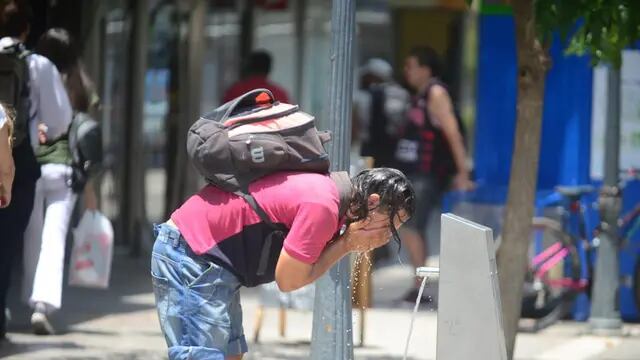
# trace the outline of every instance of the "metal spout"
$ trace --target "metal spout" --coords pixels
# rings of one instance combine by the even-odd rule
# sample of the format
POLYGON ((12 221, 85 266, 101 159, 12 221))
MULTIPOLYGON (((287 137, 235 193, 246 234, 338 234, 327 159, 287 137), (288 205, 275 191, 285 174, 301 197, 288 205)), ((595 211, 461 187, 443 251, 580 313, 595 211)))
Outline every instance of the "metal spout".
POLYGON ((418 267, 416 270, 416 276, 421 277, 429 277, 438 276, 439 274, 439 267, 418 267))

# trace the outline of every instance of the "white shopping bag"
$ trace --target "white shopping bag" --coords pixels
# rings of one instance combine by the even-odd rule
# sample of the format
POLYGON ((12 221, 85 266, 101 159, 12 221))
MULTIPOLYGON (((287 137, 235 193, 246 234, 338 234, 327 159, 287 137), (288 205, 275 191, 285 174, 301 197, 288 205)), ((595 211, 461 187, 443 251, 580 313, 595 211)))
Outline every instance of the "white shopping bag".
POLYGON ((94 288, 108 288, 109 282, 113 249, 113 228, 108 218, 98 211, 87 210, 84 213, 76 229, 73 230, 74 243, 71 254, 71 259, 69 269, 69 285, 94 288))

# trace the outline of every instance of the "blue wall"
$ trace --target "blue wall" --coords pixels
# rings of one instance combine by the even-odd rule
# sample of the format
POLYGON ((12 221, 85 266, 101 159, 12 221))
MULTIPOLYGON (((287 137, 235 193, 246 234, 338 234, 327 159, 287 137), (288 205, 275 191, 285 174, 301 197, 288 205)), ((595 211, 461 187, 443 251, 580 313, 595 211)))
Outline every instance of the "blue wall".
MULTIPOLYGON (((508 184, 515 126, 517 86, 516 71, 516 53, 513 17, 504 15, 484 15, 480 18, 476 134, 476 143, 474 160, 476 177, 482 186, 502 188, 508 184)), ((547 76, 546 85, 538 185, 538 189, 549 189, 558 184, 571 185, 589 183, 592 73, 588 57, 564 56, 562 42, 555 40, 551 49, 552 66, 547 76)))

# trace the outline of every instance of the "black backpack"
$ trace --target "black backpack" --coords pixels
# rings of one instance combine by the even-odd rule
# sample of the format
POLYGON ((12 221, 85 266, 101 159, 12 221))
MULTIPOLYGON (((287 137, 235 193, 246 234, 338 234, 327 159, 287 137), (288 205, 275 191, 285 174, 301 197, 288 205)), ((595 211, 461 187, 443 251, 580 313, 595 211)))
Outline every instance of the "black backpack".
POLYGON ((204 115, 192 125, 188 133, 187 148, 189 155, 198 171, 211 183, 224 190, 231 192, 246 191, 250 183, 266 175, 279 171, 303 171, 327 173, 330 165, 329 157, 323 145, 331 139, 330 132, 320 132, 316 129, 313 116, 299 110, 299 106, 277 102, 270 91, 266 89, 256 89, 237 98, 204 115))
POLYGON ((27 61, 27 57, 29 53, 22 44, 18 43, 14 45, 0 50, 0 102, 11 107, 16 112, 14 127, 14 148, 19 147, 28 138, 29 126, 28 126, 30 114, 29 113, 30 102, 29 95, 29 71, 27 61))
POLYGON ((69 184, 75 192, 81 192, 87 181, 98 173, 102 169, 103 163, 102 134, 100 124, 88 114, 83 112, 76 112, 69 127, 68 136, 69 149, 71 154, 72 177, 69 184))

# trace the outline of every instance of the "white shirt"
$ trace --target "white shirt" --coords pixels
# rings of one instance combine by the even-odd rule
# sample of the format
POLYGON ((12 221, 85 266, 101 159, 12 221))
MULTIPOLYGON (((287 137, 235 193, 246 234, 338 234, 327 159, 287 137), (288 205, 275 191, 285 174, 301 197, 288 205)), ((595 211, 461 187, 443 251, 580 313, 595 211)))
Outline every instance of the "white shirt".
POLYGON ((5 112, 2 106, 0 106, 0 129, 2 129, 6 123, 7 121, 7 117, 5 112))
MULTIPOLYGON (((32 120, 30 123, 30 131, 31 143, 35 150, 38 144, 37 127, 41 122, 47 126, 47 139, 54 139, 66 133, 72 118, 73 114, 70 101, 62 80, 62 78, 55 65, 49 59, 37 54, 30 54, 27 59, 30 77, 29 82, 30 98, 31 102, 30 107, 30 115, 32 120)), ((18 42, 18 40, 8 37, 0 39, 0 49, 12 46, 18 42)))

